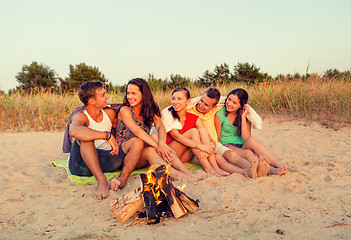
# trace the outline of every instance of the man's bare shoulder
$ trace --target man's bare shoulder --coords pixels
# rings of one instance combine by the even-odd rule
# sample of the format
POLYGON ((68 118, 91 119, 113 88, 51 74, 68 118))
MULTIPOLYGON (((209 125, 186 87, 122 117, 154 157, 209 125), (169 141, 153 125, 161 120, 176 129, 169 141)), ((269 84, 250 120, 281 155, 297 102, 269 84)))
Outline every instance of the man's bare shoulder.
POLYGON ((108 107, 108 108, 103 109, 106 113, 107 114, 110 116, 116 116, 116 111, 113 109, 108 107))
POLYGON ((77 112, 79 113, 74 114, 72 118, 72 122, 71 125, 87 125, 85 124, 89 121, 86 115, 82 112, 77 112))
POLYGON ((76 118, 79 118, 86 117, 86 116, 83 112, 82 110, 81 112, 79 112, 73 115, 72 120, 76 118))

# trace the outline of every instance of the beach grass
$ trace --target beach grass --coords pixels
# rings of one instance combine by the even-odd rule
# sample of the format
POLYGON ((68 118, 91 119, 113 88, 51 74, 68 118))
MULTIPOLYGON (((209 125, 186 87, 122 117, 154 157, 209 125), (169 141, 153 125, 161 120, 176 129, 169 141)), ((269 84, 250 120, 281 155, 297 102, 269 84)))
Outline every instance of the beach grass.
MULTIPOLYGON (((351 83, 350 79, 323 79, 316 75, 312 75, 306 79, 295 79, 292 81, 284 81, 267 82, 257 85, 238 82, 224 85, 216 86, 224 96, 234 89, 239 87, 247 90, 249 94, 249 103, 263 118, 273 116, 287 120, 303 120, 307 123, 314 122, 318 122, 326 126, 338 129, 351 123, 350 117, 351 113, 351 83)), ((18 92, 10 95, 0 95, 0 131, 13 131, 17 132, 30 131, 60 131, 64 130, 69 114, 77 107, 82 105, 77 94, 62 94, 52 93, 43 89, 34 93, 22 93, 18 92)), ((171 90, 165 91, 158 90, 153 92, 156 101, 162 109, 170 104, 171 90)), ((192 97, 200 96, 207 88, 195 86, 189 87, 192 97)), ((110 92, 110 103, 122 102, 123 97, 123 93, 110 92)))

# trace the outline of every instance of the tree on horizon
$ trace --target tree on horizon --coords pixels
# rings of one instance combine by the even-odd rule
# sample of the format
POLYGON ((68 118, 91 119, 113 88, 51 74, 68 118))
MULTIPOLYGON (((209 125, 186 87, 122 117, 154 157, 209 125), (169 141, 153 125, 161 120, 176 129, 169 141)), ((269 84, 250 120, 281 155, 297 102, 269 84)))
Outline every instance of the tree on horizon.
POLYGON ((69 76, 64 79, 66 80, 61 80, 61 81, 60 85, 63 92, 72 91, 79 88, 84 82, 91 81, 100 81, 104 83, 106 87, 112 85, 108 83, 108 79, 101 72, 98 67, 86 65, 85 63, 81 63, 79 64, 74 65, 76 66, 70 65, 69 68, 69 76))
POLYGON ((44 64, 40 64, 35 61, 34 61, 29 65, 23 65, 21 71, 17 73, 15 77, 18 83, 20 84, 17 90, 20 89, 26 91, 30 90, 32 91, 35 89, 43 88, 53 90, 57 87, 57 84, 59 79, 57 75, 54 70, 50 69, 49 67, 44 64))

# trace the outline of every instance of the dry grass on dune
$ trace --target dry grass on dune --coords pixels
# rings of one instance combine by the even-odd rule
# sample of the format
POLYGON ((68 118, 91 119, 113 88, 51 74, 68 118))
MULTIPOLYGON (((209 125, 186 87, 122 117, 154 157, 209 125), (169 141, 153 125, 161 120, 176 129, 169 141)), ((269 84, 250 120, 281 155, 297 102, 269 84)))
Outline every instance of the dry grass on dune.
MULTIPOLYGON (((345 80, 322 80, 317 77, 312 76, 306 80, 301 79, 276 83, 270 83, 258 85, 249 85, 245 83, 235 83, 217 86, 223 95, 227 94, 233 89, 239 87, 246 89, 250 97, 249 102, 258 112, 262 116, 268 116, 272 114, 278 117, 292 119, 303 119, 309 122, 315 121, 336 129, 351 123, 349 116, 351 115, 351 83, 349 79, 345 80)), ((69 113, 73 111, 76 107, 81 105, 77 95, 73 94, 57 94, 42 90, 37 93, 33 93, 6 95, 0 95, 0 131, 12 130, 13 131, 26 131, 30 130, 41 131, 62 131, 65 126, 69 113)), ((154 96, 161 109, 170 104, 170 100, 171 90, 167 91, 153 91, 154 96)), ((201 95, 205 91, 205 87, 191 86, 189 89, 193 97, 201 95)), ((122 94, 110 93, 110 103, 121 102, 123 98, 122 94)))

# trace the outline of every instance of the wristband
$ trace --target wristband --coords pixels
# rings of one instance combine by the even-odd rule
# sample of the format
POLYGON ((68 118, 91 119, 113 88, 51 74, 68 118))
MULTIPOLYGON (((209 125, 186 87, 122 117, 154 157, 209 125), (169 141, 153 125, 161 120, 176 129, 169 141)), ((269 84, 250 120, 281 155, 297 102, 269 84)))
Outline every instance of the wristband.
POLYGON ((111 136, 112 136, 111 132, 107 131, 104 132, 107 133, 107 136, 105 140, 107 141, 110 140, 111 136))

